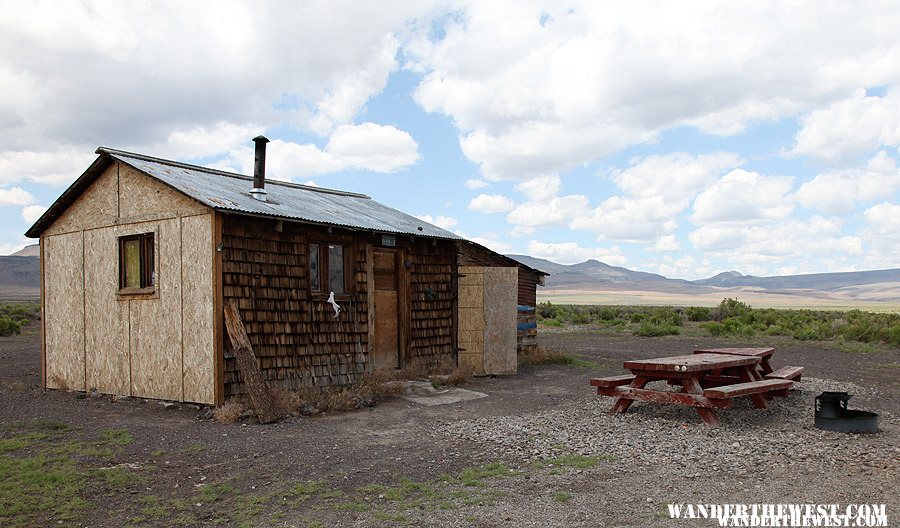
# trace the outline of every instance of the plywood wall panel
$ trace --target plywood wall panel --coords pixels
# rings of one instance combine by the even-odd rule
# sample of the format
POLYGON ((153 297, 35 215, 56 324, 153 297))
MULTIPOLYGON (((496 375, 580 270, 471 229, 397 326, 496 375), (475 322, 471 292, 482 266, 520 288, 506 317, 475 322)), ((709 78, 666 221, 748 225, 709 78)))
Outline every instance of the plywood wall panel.
POLYGON ((193 402, 215 404, 214 386, 215 382, 214 335, 213 288, 211 271, 213 264, 212 247, 210 243, 212 235, 212 215, 202 215, 183 218, 181 228, 181 260, 183 287, 182 323, 184 344, 183 355, 183 370, 184 400, 193 402))
POLYGON ((50 235, 71 232, 95 227, 113 225, 116 221, 118 213, 117 206, 117 162, 108 167, 82 195, 45 231, 44 235, 50 235))
POLYGON ((459 294, 458 309, 457 346, 462 349, 459 353, 459 367, 468 369, 475 375, 485 375, 484 362, 484 331, 485 327, 484 306, 484 276, 485 268, 481 266, 459 266, 458 290, 459 294))
POLYGON ((149 215, 155 213, 172 213, 182 216, 195 215, 208 213, 209 209, 196 201, 145 175, 139 171, 125 164, 119 164, 119 180, 118 184, 119 202, 119 216, 124 218, 149 215))
POLYGON ((180 218, 156 222, 157 227, 156 244, 157 272, 156 293, 159 299, 131 300, 129 322, 130 336, 132 391, 133 396, 175 400, 183 400, 182 381, 182 330, 181 326, 182 310, 180 218))
POLYGON ((484 369, 487 374, 515 374, 517 369, 517 343, 516 339, 517 317, 517 293, 518 274, 516 267, 490 267, 485 269, 484 278, 484 316, 486 323, 484 334, 484 369))
POLYGON ((117 299, 118 283, 118 239, 121 229, 114 227, 85 231, 85 258, 84 267, 86 300, 85 307, 85 340, 87 389, 95 388, 104 393, 130 395, 130 371, 128 341, 128 310, 127 301, 117 299))
POLYGON ((84 297, 82 268, 83 256, 83 241, 81 232, 44 237, 44 300, 46 341, 45 345, 46 363, 46 383, 49 388, 85 389, 84 327, 84 297))

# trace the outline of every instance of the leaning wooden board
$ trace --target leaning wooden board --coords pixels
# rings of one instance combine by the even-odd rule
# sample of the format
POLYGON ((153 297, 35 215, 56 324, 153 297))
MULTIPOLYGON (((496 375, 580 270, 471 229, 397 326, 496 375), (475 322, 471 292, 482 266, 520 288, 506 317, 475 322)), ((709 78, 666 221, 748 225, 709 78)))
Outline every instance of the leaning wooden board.
POLYGON ((279 418, 276 406, 270 390, 263 376, 253 350, 236 305, 233 300, 229 300, 224 306, 225 324, 238 366, 260 423, 271 423, 279 418))

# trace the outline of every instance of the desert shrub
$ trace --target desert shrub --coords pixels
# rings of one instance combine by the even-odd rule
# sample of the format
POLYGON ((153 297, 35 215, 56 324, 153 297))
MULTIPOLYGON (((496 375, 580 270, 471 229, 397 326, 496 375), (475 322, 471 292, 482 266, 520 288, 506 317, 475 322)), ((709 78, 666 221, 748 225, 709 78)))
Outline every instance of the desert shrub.
POLYGON ((221 406, 216 408, 213 412, 214 419, 219 422, 225 424, 231 424, 239 420, 244 410, 244 408, 242 404, 235 402, 228 402, 221 406))
POLYGON ((590 315, 586 313, 576 313, 572 316, 571 321, 574 324, 588 324, 592 322, 590 315))
POLYGON ((0 318, 0 337, 4 337, 20 333, 21 329, 24 324, 24 322, 17 320, 3 314, 0 318))
POLYGON ((651 307, 645 321, 646 321, 653 325, 664 326, 682 326, 683 320, 681 313, 677 309, 670 307, 651 307))
POLYGON ((548 319, 556 317, 557 307, 553 305, 549 302, 542 302, 537 305, 536 310, 538 317, 548 319))
POLYGON ((37 303, 12 303, 8 304, 0 305, 0 316, 5 316, 17 321, 26 322, 36 320, 40 318, 40 305, 37 303))
POLYGON ((632 313, 630 316, 630 322, 635 323, 639 323, 643 321, 646 317, 646 314, 637 312, 638 313, 632 313))
POLYGON ((712 314, 714 319, 721 320, 730 317, 740 317, 749 314, 752 309, 749 305, 736 299, 726 298, 721 301, 719 305, 715 310, 714 314, 712 314))
POLYGON ((697 322, 708 321, 710 320, 711 313, 711 309, 707 307, 687 307, 685 310, 685 314, 689 321, 697 322))
POLYGON ((541 322, 545 325, 552 327, 559 327, 563 326, 562 322, 559 321, 555 319, 546 319, 541 322))
POLYGON ((604 307, 597 312, 597 316, 600 320, 605 321, 611 321, 616 319, 619 315, 619 310, 609 307, 604 307))
POLYGON ((642 322, 638 328, 632 332, 635 336, 651 337, 655 337, 667 335, 678 335, 680 332, 677 326, 666 323, 658 323, 642 322))
POLYGON ((700 327, 706 330, 712 336, 720 336, 725 334, 725 328, 723 324, 715 321, 712 321, 701 324, 700 327))

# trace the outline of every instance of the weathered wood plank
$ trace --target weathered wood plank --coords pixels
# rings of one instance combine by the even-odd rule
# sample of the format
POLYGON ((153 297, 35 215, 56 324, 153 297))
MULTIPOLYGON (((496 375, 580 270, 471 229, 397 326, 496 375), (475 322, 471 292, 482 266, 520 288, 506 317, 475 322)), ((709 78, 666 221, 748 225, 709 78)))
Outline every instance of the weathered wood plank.
POLYGON ((800 381, 804 367, 796 366, 784 366, 764 376, 767 379, 780 379, 800 381))
POLYGON ((600 387, 613 387, 631 384, 636 377, 633 375, 620 375, 618 376, 613 376, 601 378, 594 378, 590 380, 590 385, 600 387))
POLYGON ((760 394, 772 391, 788 389, 792 386, 792 382, 788 380, 782 380, 773 379, 769 380, 755 381, 718 387, 703 389, 703 396, 714 399, 724 399, 755 394, 760 394))
POLYGON ((731 403, 729 400, 714 400, 701 395, 691 394, 680 392, 673 392, 652 390, 633 387, 620 386, 616 387, 598 387, 598 394, 622 399, 633 400, 640 400, 658 403, 687 405, 697 407, 714 409, 730 407, 731 403))
POLYGON ((761 361, 760 357, 750 356, 740 356, 706 353, 699 354, 675 356, 642 360, 632 360, 624 362, 624 368, 631 370, 663 371, 682 372, 696 372, 750 365, 755 365, 761 361))
POLYGON ((261 372, 252 348, 250 341, 240 317, 237 306, 233 301, 229 300, 224 307, 224 320, 228 335, 232 344, 238 368, 242 376, 245 387, 250 397, 260 423, 268 423, 279 419, 275 403, 270 390, 261 372))

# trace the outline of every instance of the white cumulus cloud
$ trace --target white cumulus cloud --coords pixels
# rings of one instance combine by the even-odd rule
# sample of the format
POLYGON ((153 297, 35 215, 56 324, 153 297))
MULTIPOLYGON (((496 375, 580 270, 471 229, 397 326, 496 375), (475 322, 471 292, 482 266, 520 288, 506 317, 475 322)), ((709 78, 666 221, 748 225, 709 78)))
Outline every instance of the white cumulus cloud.
POLYGON ((695 223, 716 222, 752 222, 786 218, 793 210, 793 198, 789 194, 793 184, 793 178, 782 176, 765 176, 755 172, 736 169, 724 176, 701 193, 695 200, 693 218, 695 223))
POLYGON ((469 189, 476 190, 487 188, 490 184, 484 180, 478 179, 469 179, 464 182, 464 186, 469 189))
POLYGON ((420 219, 443 229, 450 230, 455 227, 458 223, 456 218, 440 215, 434 216, 426 215, 415 216, 420 219))
POLYGON ((647 246, 649 250, 660 252, 670 252, 679 251, 681 248, 680 244, 677 238, 673 233, 669 235, 665 235, 659 238, 653 246, 647 246))
POLYGON ((26 223, 30 225, 37 221, 44 212, 48 209, 46 206, 36 205, 28 205, 30 206, 25 206, 22 210, 21 216, 26 223))
POLYGON ((0 205, 16 205, 23 206, 32 202, 34 198, 30 193, 19 187, 13 187, 8 189, 0 189, 0 205))
POLYGON ((840 215, 853 211, 861 203, 869 203, 894 195, 900 188, 900 171, 895 160, 882 150, 869 161, 864 169, 853 169, 833 170, 824 172, 802 185, 797 192, 799 202, 809 208, 813 208, 829 214, 840 215))
MULTIPOLYGON (((408 133, 390 125, 380 125, 372 123, 363 123, 359 125, 342 125, 336 129, 323 149, 313 144, 302 144, 275 139, 267 145, 266 162, 267 175, 275 179, 289 180, 334 172, 350 168, 368 170, 381 173, 388 173, 411 166, 419 160, 418 145, 408 133)), ((245 146, 231 151, 227 159, 213 164, 214 167, 251 174, 253 170, 254 155, 252 146, 245 146)))
POLYGON ((738 167, 743 163, 743 159, 735 153, 719 152, 710 154, 694 155, 682 152, 663 155, 652 155, 631 160, 629 168, 614 170, 610 175, 617 187, 629 196, 648 198, 660 197, 669 202, 678 202, 683 207, 701 191, 728 170, 738 167))
POLYGON ((573 264, 592 259, 616 266, 622 266, 627 263, 627 259, 617 245, 609 248, 599 247, 583 247, 574 242, 555 243, 533 240, 528 243, 528 253, 532 256, 549 260, 562 264, 573 264))
POLYGON ((411 69, 425 74, 414 95, 424 109, 449 116, 460 130, 461 149, 488 179, 529 179, 543 174, 558 173, 634 144, 654 141, 664 129, 691 125, 708 134, 738 134, 751 125, 796 116, 844 99, 860 86, 878 86, 894 82, 900 74, 900 52, 894 28, 900 25, 900 10, 894 4, 833 4, 824 10, 819 3, 662 4, 590 2, 526 3, 509 1, 468 3, 444 19, 439 37, 427 25, 406 50, 411 69))
POLYGON ((582 195, 567 195, 553 198, 547 201, 531 202, 517 205, 507 216, 507 221, 517 226, 530 227, 540 227, 556 225, 565 225, 586 212, 589 199, 582 195))
POLYGON ((468 208, 475 211, 485 213, 498 213, 510 211, 516 206, 513 200, 503 195, 497 194, 492 195, 486 194, 480 194, 472 199, 468 205, 468 208))
POLYGON ((25 180, 56 186, 71 183, 86 169, 95 158, 94 149, 79 150, 70 148, 59 148, 45 151, 36 151, 32 150, 0 152, 0 185, 25 180))
POLYGON ((889 91, 884 97, 866 96, 864 89, 857 89, 852 97, 835 102, 824 108, 813 111, 802 120, 802 128, 797 132, 792 153, 799 155, 804 155, 830 162, 840 161, 860 154, 864 154, 881 146, 900 147, 900 93, 896 90, 889 91))
POLYGON ((746 225, 702 226, 687 235, 696 249, 735 260, 739 257, 769 262, 784 262, 789 259, 801 262, 809 258, 858 256, 863 254, 862 241, 859 237, 844 235, 840 221, 815 216, 806 221, 790 220, 768 225, 746 225))
POLYGON ((646 242, 673 231, 678 227, 675 216, 681 208, 668 202, 661 197, 635 199, 613 195, 587 214, 573 219, 569 226, 576 229, 585 229, 593 232, 603 239, 637 242, 646 242))

